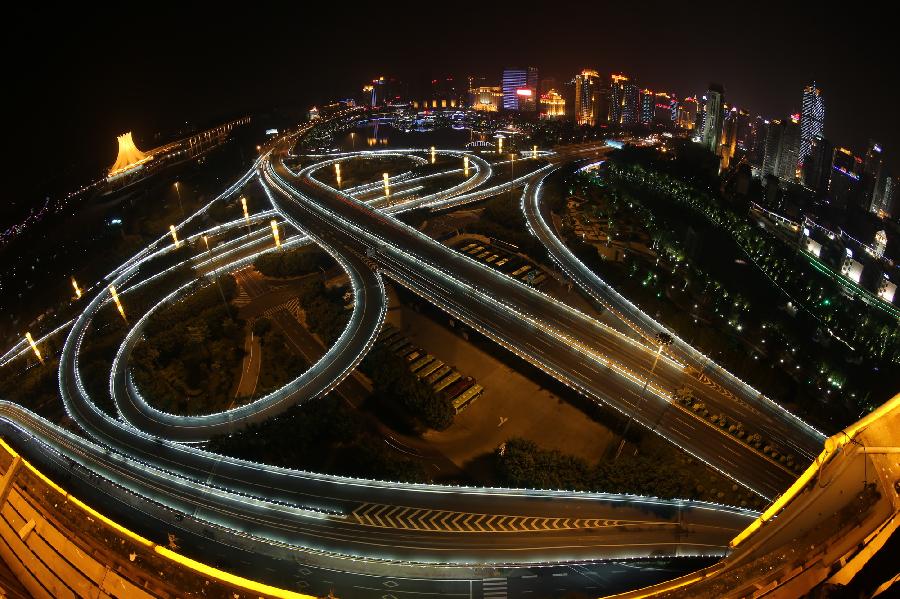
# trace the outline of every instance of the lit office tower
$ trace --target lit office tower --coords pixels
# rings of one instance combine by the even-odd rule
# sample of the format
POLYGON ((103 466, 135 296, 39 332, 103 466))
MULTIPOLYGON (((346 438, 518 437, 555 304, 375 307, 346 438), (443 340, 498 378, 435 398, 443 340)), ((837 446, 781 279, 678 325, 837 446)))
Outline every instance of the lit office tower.
POLYGON ((644 125, 649 125, 653 118, 655 107, 655 93, 649 89, 639 90, 639 104, 640 108, 639 113, 639 122, 644 125))
POLYGON ((703 125, 701 140, 702 144, 712 153, 718 153, 718 149, 722 133, 724 118, 724 89, 721 85, 715 84, 711 84, 706 94, 706 114, 703 125))
POLYGON ((797 177, 799 159, 801 132, 800 128, 799 115, 792 115, 790 118, 782 122, 783 131, 781 136, 776 165, 776 170, 775 174, 783 181, 795 181, 797 177))
POLYGON ((860 199, 860 204, 863 209, 877 212, 881 202, 886 172, 884 165, 883 151, 881 145, 876 142, 870 140, 868 148, 864 159, 861 179, 862 189, 862 195, 860 199))
POLYGON ((819 192, 826 191, 831 172, 831 167, 833 148, 828 140, 818 135, 811 140, 809 151, 803 166, 803 182, 805 186, 815 191, 819 192))
POLYGON ((619 125, 623 123, 623 113, 625 105, 626 86, 629 82, 626 76, 619 74, 612 74, 611 78, 609 98, 609 109, 608 120, 611 125, 619 125))
POLYGON ((813 83, 804 88, 801 107, 801 117, 800 126, 801 130, 800 153, 800 165, 804 163, 814 137, 824 135, 824 124, 825 108, 820 89, 813 83))
POLYGON ((781 145, 781 138, 783 130, 781 120, 771 120, 764 123, 765 137, 765 141, 763 145, 763 150, 761 168, 761 178, 765 179, 767 176, 776 174, 776 168, 779 148, 781 145))
POLYGON ((505 110, 511 110, 515 111, 519 109, 519 90, 527 89, 528 77, 528 73, 527 69, 509 68, 503 71, 501 87, 502 87, 502 108, 505 110))
POLYGON ((834 204, 842 208, 855 203, 860 195, 859 191, 860 177, 859 173, 862 168, 862 160, 846 148, 834 148, 828 190, 834 204))
POLYGON ((575 76, 574 82, 575 90, 575 106, 574 111, 577 124, 593 126, 597 124, 597 95, 599 80, 599 75, 596 70, 584 69, 580 74, 575 76))
POLYGON ((621 117, 621 124, 628 126, 640 123, 641 115, 640 90, 636 83, 630 82, 625 82, 623 89, 624 90, 621 117))
POLYGON ((698 100, 694 97, 687 97, 678 103, 676 123, 678 127, 686 130, 690 130, 694 129, 696 123, 698 110, 698 100))

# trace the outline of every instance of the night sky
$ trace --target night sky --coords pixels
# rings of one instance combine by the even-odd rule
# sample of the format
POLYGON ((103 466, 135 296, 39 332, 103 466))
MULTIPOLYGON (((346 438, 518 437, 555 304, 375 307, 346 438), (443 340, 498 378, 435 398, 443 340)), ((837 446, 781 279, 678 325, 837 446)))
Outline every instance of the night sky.
POLYGON ((647 87, 672 91, 680 96, 703 91, 711 80, 725 84, 727 101, 770 118, 799 111, 802 86, 815 78, 826 97, 826 136, 862 154, 870 136, 885 145, 895 173, 900 173, 900 120, 893 102, 898 97, 896 28, 885 13, 866 3, 846 4, 834 11, 824 2, 787 8, 761 3, 631 3, 633 10, 601 3, 514 2, 499 8, 498 3, 420 2, 413 3, 327 3, 291 2, 289 8, 261 2, 242 4, 240 13, 226 9, 226 4, 159 9, 156 4, 119 3, 116 10, 71 3, 65 9, 24 11, 5 20, 7 89, 15 108, 7 113, 11 147, 25 176, 13 183, 15 205, 40 201, 50 178, 60 173, 113 162, 116 150, 114 135, 132 129, 139 142, 160 130, 173 130, 186 120, 203 124, 220 118, 277 107, 302 108, 326 99, 357 94, 363 82, 382 73, 410 80, 471 73, 498 80, 502 66, 531 65, 562 82, 584 67, 625 72, 647 87), (141 10, 117 12, 130 4, 141 10))

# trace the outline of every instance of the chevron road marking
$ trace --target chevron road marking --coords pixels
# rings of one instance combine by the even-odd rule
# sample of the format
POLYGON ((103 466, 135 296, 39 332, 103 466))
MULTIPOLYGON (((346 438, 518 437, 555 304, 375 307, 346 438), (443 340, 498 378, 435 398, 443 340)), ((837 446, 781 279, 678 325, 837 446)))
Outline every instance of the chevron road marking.
POLYGON ((379 504, 364 503, 351 513, 351 519, 362 525, 375 527, 437 532, 481 533, 488 532, 535 532, 598 528, 643 524, 651 524, 658 525, 667 523, 600 519, 596 518, 563 518, 499 515, 465 512, 461 512, 379 504))

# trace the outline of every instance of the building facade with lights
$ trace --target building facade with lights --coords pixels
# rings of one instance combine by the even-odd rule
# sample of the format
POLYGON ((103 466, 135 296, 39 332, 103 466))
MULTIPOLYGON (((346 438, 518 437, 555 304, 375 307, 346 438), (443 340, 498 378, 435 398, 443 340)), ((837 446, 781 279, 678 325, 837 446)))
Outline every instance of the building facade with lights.
POLYGON ((823 137, 824 133, 825 106, 821 91, 814 82, 804 88, 802 98, 800 127, 801 131, 800 146, 800 165, 804 164, 811 149, 812 141, 816 136, 823 137))
POLYGON ((580 74, 576 75, 574 80, 575 92, 575 103, 574 112, 576 123, 580 125, 596 126, 597 122, 599 75, 597 71, 589 69, 584 69, 580 74))
POLYGON ((566 114, 565 107, 565 100, 555 89, 550 89, 540 97, 540 119, 550 120, 564 118, 566 114))
POLYGON ((701 136, 701 143, 711 152, 717 154, 722 134, 724 119, 724 89, 721 85, 715 84, 711 84, 706 94, 706 105, 705 116, 701 136))

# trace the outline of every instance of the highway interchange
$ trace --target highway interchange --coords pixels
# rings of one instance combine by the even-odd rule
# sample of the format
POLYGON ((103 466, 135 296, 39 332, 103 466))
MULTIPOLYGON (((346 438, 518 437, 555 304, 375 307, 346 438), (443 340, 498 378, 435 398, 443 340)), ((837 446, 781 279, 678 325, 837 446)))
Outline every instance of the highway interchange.
MULTIPOLYGON (((352 479, 261 465, 210 453, 197 443, 269 418, 341 384, 370 348, 380 329, 386 305, 383 276, 391 278, 588 397, 615 408, 764 497, 773 499, 796 478, 794 472, 672 402, 671 390, 686 384, 711 407, 752 425, 805 463, 819 451, 824 437, 678 340, 654 367, 657 350, 651 340, 663 328, 607 286, 567 251, 546 221, 540 199, 541 182, 555 169, 598 158, 600 143, 518 157, 522 174, 512 182, 494 168, 503 162, 455 150, 437 150, 442 156, 469 161, 468 177, 457 167, 444 173, 462 178, 436 193, 418 196, 421 178, 403 174, 392 179, 390 195, 377 182, 340 191, 315 178, 316 172, 342 161, 378 154, 369 152, 313 157, 313 164, 295 171, 287 165, 294 143, 314 125, 308 125, 264 148, 254 167, 211 203, 232 199, 245 185, 262 185, 272 210, 184 238, 194 249, 189 263, 198 278, 177 278, 183 270, 154 267, 173 247, 164 236, 93 287, 81 314, 72 323, 60 356, 59 387, 67 412, 88 436, 74 434, 10 402, 0 402, 0 430, 20 451, 94 500, 93 505, 145 531, 176 531, 186 551, 274 585, 319 593, 369 587, 373 595, 428 592, 477 596, 517 573, 509 592, 545 587, 546 577, 524 573, 522 568, 561 564, 582 569, 580 587, 605 579, 605 588, 617 588, 607 576, 611 561, 655 557, 724 555, 728 541, 756 515, 753 511, 696 502, 589 493, 417 485, 352 479), (270 236, 244 227, 279 220, 287 247, 314 242, 328 251, 347 273, 354 295, 353 315, 337 343, 294 381, 264 398, 218 414, 190 417, 161 413, 143 399, 131 379, 127 361, 152 311, 252 261, 260 252, 273 250, 270 236), (442 210, 496 195, 512 187, 523 187, 522 206, 530 228, 568 277, 621 318, 621 328, 606 325, 524 284, 488 268, 403 224, 393 215, 415 208, 442 210), (110 304, 109 285, 115 285, 127 299, 130 290, 146 284, 157 303, 147 313, 131 316, 131 327, 111 365, 109 386, 116 416, 97 406, 81 380, 78 357, 96 315, 110 304), (693 363, 722 387, 706 385, 685 371, 693 363), (219 239, 211 251, 198 242, 204 234, 219 239), (382 585, 393 578, 410 587, 382 585)), ((412 156, 420 163, 429 151, 412 149, 382 152, 412 156)), ((191 231, 191 216, 177 230, 191 231)), ((354 112, 337 118, 358 119, 354 112)))

